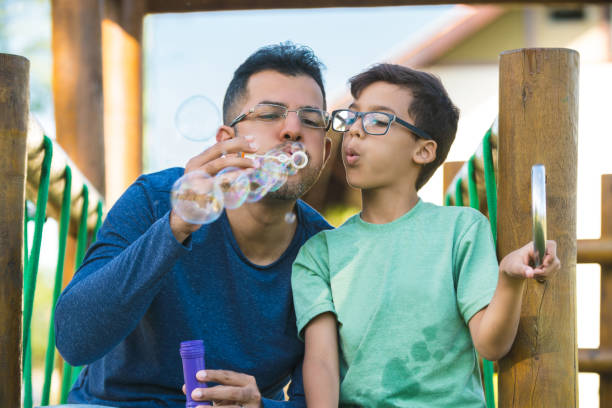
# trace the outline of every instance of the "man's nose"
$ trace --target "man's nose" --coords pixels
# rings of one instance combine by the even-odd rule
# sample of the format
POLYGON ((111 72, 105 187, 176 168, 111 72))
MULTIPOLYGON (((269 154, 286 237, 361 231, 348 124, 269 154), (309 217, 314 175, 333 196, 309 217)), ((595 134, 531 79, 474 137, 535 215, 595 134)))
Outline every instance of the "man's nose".
POLYGON ((297 112, 287 112, 287 116, 283 122, 283 128, 281 133, 281 137, 285 140, 296 141, 302 141, 302 136, 303 126, 298 116, 297 112))

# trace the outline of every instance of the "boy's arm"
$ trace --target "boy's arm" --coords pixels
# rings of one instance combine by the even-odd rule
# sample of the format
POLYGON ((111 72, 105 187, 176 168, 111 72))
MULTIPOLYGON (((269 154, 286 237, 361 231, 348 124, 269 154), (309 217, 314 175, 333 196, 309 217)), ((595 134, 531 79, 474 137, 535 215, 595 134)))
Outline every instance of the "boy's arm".
POLYGON ((525 279, 535 278, 541 282, 560 269, 560 262, 556 255, 556 241, 548 241, 546 255, 541 266, 533 269, 529 264, 534 258, 532 242, 505 256, 500 263, 498 283, 492 299, 489 305, 478 312, 470 319, 468 324, 473 342, 477 351, 482 357, 492 361, 498 360, 508 353, 514 341, 517 331, 520 316, 525 279))
POLYGON ((307 406, 321 408, 327 407, 334 408, 338 407, 339 395, 339 373, 337 327, 336 316, 332 313, 328 312, 315 317, 306 327, 304 331, 305 343, 305 353, 303 367, 303 379, 307 406))

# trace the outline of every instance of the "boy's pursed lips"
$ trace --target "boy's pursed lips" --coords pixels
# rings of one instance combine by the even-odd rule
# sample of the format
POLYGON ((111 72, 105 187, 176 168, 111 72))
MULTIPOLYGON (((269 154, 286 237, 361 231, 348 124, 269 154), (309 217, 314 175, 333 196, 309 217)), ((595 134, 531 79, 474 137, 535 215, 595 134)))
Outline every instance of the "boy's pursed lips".
POLYGON ((354 165, 358 160, 360 156, 360 154, 354 149, 348 147, 344 149, 344 154, 346 163, 349 165, 354 165))

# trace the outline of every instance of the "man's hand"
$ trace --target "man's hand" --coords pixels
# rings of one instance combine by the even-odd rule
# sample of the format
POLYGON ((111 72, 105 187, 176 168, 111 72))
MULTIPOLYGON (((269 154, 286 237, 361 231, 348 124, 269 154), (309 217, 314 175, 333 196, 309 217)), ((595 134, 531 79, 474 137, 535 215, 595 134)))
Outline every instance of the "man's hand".
POLYGON ((560 269, 560 261, 556 254, 556 242, 548 239, 546 247, 546 253, 541 265, 537 267, 533 267, 533 263, 535 259, 534 253, 533 242, 529 243, 523 247, 505 256, 500 263, 500 270, 509 277, 519 279, 528 279, 535 278, 538 282, 543 282, 560 269))
MULTIPOLYGON (((203 152, 189 160, 185 167, 185 174, 196 170, 203 171, 209 175, 213 176, 223 169, 229 167, 248 168, 253 167, 253 161, 248 158, 241 157, 240 152, 252 153, 256 152, 258 147, 252 135, 243 136, 220 141, 203 152)), ((173 233, 178 242, 184 242, 189 235, 199 229, 202 225, 194 224, 185 221, 172 210, 170 217, 170 226, 173 233)))
POLYGON ((192 399, 195 401, 212 401, 215 406, 227 408, 261 408, 262 406, 260 393, 254 377, 249 375, 234 372, 225 370, 204 370, 197 372, 196 377, 200 382, 213 382, 221 385, 205 388, 196 388, 192 393, 192 399))

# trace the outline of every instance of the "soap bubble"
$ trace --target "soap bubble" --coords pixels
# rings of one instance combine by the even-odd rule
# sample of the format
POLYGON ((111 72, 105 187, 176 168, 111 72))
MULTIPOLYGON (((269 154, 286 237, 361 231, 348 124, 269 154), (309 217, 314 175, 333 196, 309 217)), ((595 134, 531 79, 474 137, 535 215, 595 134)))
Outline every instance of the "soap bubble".
POLYGON ((249 180, 249 184, 250 190, 246 200, 248 202, 255 202, 260 200, 270 189, 275 183, 270 174, 263 169, 263 158, 258 157, 254 159, 255 163, 255 168, 253 169, 246 170, 249 180))
POLYGON ((223 210, 223 194, 216 185, 215 179, 203 171, 198 170, 187 173, 180 178, 174 183, 171 194, 171 199, 172 207, 181 218, 187 222, 194 224, 206 224, 214 222, 221 214, 223 210))
POLYGON ((268 191, 272 192, 276 191, 286 183, 288 175, 287 168, 283 164, 271 157, 265 156, 262 166, 262 171, 266 173, 269 178, 270 187, 269 187, 268 191))
POLYGON ((234 209, 239 207, 243 204, 250 192, 250 182, 248 174, 242 169, 234 167, 227 167, 218 173, 215 177, 216 186, 223 195, 223 203, 227 209, 234 209))
POLYGON ((297 151, 293 153, 291 157, 292 161, 291 162, 294 167, 299 170, 300 169, 305 168, 308 162, 308 158, 307 154, 303 151, 297 151))
POLYGON ((285 221, 290 224, 295 222, 296 218, 296 215, 291 211, 285 214, 285 221))
POLYGON ((214 137, 218 128, 221 124, 221 114, 217 106, 208 98, 202 95, 194 95, 183 101, 178 108, 175 115, 175 125, 179 133, 188 140, 197 141, 206 141, 214 137))
POLYGON ((305 167, 308 163, 308 157, 305 151, 305 148, 303 144, 299 142, 287 141, 268 152, 267 155, 274 157, 286 167, 289 176, 296 174, 301 169, 305 167))

